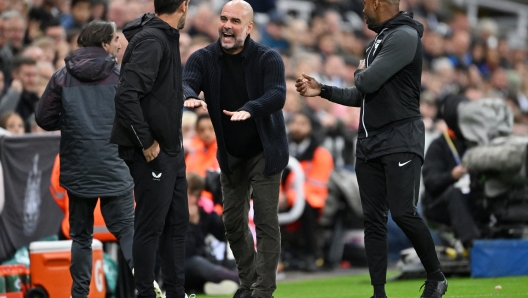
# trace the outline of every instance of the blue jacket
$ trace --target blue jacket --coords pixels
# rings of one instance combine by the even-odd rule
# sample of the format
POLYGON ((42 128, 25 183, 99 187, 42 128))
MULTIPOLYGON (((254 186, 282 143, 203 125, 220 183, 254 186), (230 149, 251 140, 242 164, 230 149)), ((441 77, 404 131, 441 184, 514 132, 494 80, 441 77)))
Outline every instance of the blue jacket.
MULTIPOLYGON (((285 101, 286 93, 284 64, 279 54, 270 48, 255 42, 248 36, 245 41, 244 48, 241 53, 246 77, 246 88, 250 100, 238 110, 244 110, 250 113, 251 117, 248 121, 256 121, 257 127, 263 147, 266 161, 264 174, 268 176, 281 172, 287 165, 289 156, 284 119, 282 111, 285 101)), ((221 60, 224 54, 219 41, 218 41, 193 53, 188 60, 184 68, 183 80, 184 98, 197 98, 200 91, 204 91, 205 99, 217 138, 218 146, 217 156, 221 170, 225 173, 232 173, 228 163, 228 157, 223 135, 221 120, 222 112, 220 102, 221 60)))

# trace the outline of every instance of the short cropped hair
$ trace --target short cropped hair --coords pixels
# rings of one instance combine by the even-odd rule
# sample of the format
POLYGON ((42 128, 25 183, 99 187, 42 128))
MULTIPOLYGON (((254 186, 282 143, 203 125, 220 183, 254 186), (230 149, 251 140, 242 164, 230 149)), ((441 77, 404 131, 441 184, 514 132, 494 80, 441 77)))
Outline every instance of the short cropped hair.
POLYGON ((116 31, 116 26, 114 22, 111 22, 99 20, 92 21, 83 28, 79 34, 77 41, 78 47, 102 47, 104 43, 108 44, 111 42, 114 35, 116 31))
POLYGON ((164 14, 171 14, 175 12, 181 4, 182 3, 187 1, 189 0, 154 0, 155 13, 159 15, 164 14))

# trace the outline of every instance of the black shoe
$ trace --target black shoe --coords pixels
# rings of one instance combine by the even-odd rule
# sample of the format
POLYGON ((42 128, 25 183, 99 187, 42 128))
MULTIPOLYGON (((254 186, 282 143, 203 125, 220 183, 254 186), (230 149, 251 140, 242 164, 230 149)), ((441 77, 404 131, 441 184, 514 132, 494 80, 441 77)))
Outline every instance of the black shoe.
POLYGON ((375 296, 370 297, 373 298, 387 298, 387 296, 373 295, 375 296))
POLYGON ((424 284, 420 289, 420 290, 424 287, 425 287, 423 292, 420 298, 440 298, 444 295, 447 290, 448 286, 447 280, 445 279, 442 281, 432 281, 426 280, 424 284))
POLYGON ((243 288, 239 288, 235 293, 233 297, 234 298, 251 298, 252 294, 252 291, 243 288))

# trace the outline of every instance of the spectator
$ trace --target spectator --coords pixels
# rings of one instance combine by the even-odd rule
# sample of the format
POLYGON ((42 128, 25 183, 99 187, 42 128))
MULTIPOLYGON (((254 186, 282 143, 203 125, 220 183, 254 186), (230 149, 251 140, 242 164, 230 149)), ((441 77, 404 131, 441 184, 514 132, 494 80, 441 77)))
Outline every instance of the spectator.
MULTIPOLYGON (((325 149, 319 145, 312 132, 312 121, 308 114, 299 112, 293 115, 288 125, 289 137, 289 149, 290 155, 294 157, 300 162, 305 174, 304 187, 304 193, 306 201, 305 207, 302 215, 300 219, 302 235, 304 242, 303 246, 305 269, 307 271, 314 271, 317 269, 316 260, 318 249, 317 238, 318 226, 317 222, 328 195, 328 182, 332 171, 334 167, 331 154, 325 149)), ((279 205, 282 209, 293 204, 296 199, 296 193, 293 188, 294 174, 285 170, 284 176, 286 193, 279 201, 279 205)))
POLYGON ((15 112, 7 112, 0 117, 0 127, 8 131, 12 134, 15 135, 20 135, 25 133, 25 129, 24 122, 20 115, 15 112))
POLYGON ((204 208, 204 204, 211 204, 205 197, 206 203, 202 203, 204 199, 201 195, 205 185, 204 178, 197 174, 189 171, 186 176, 188 183, 188 190, 189 222, 186 235, 185 288, 201 292, 202 290, 208 295, 233 295, 238 288, 239 279, 234 260, 218 259, 214 254, 212 250, 206 243, 205 239, 208 235, 212 235, 217 241, 225 241, 225 231, 222 219, 219 215, 212 211, 207 212, 204 208))
POLYGON ((24 120, 26 133, 30 131, 29 122, 29 118, 35 111, 35 107, 39 99, 37 94, 38 80, 38 73, 35 60, 25 57, 18 57, 13 60, 13 80, 9 89, 0 102, 0 114, 12 111, 17 112, 22 118, 24 120))
POLYGON ((205 178, 207 170, 215 171, 219 170, 219 165, 216 158, 217 148, 216 138, 210 116, 207 114, 202 114, 197 117, 196 124, 196 137, 193 138, 192 143, 192 150, 187 155, 185 160, 187 168, 187 173, 193 172, 205 178))
POLYGON ((2 28, 2 31, 0 35, 3 35, 3 46, 0 51, 0 70, 4 72, 5 80, 5 84, 10 84, 12 79, 11 75, 12 71, 12 59, 22 50, 24 39, 24 35, 26 31, 26 21, 23 15, 17 11, 11 10, 3 12, 0 16, 2 28))
POLYGON ((61 25, 60 21, 56 19, 54 19, 47 23, 47 25, 44 30, 44 36, 48 37, 54 40, 56 44, 66 41, 67 36, 65 28, 61 25))
POLYGON ((285 16, 280 13, 275 11, 269 14, 269 21, 263 28, 261 35, 261 43, 280 52, 285 52, 289 50, 290 46, 289 41, 285 38, 285 34, 286 22, 285 16))
POLYGON ((422 206, 425 217, 430 221, 451 226, 455 232, 455 236, 460 240, 466 249, 470 249, 474 240, 481 236, 475 218, 475 203, 477 198, 471 190, 470 185, 470 175, 461 163, 461 159, 467 148, 464 137, 458 123, 458 103, 469 100, 461 95, 448 97, 443 106, 443 111, 442 115, 448 126, 448 130, 432 142, 425 156, 423 175, 425 190, 422 200, 422 206))
POLYGON ((65 14, 61 16, 60 21, 63 27, 67 30, 75 28, 82 29, 88 22, 91 18, 91 8, 92 4, 91 0, 71 0, 71 5, 70 14, 65 14))

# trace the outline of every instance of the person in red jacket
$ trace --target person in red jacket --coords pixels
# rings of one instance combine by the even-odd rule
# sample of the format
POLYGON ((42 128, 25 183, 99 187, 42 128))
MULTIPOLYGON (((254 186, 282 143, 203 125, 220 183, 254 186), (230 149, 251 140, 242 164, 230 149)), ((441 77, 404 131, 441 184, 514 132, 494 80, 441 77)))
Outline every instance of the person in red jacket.
MULTIPOLYGON (((328 196, 328 183, 330 175, 334 168, 333 158, 329 151, 319 145, 313 135, 313 121, 309 115, 303 112, 299 112, 293 115, 288 125, 290 155, 294 157, 300 162, 305 174, 304 191, 306 202, 305 208, 300 220, 302 227, 302 232, 305 242, 304 250, 305 254, 305 270, 309 271, 313 271, 317 269, 315 261, 317 248, 315 235, 317 228, 317 222, 322 209, 328 196)), ((285 172, 284 194, 279 202, 279 206, 283 208, 292 205, 296 197, 296 193, 293 188, 294 174, 285 172)))

